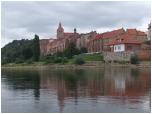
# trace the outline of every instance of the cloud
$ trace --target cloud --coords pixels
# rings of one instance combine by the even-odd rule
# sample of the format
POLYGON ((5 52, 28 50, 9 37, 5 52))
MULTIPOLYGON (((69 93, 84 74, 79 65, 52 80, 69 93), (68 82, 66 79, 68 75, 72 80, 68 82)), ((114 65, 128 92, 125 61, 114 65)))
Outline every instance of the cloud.
POLYGON ((116 2, 104 1, 90 2, 92 1, 84 2, 86 1, 80 2, 71 1, 67 2, 48 2, 50 1, 42 2, 32 2, 28 1, 24 2, 17 2, 3 1, 1 9, 2 13, 2 46, 11 41, 15 39, 28 38, 30 39, 33 38, 34 34, 38 34, 41 38, 45 38, 56 37, 56 30, 58 26, 60 20, 64 26, 65 31, 72 31, 76 27, 80 33, 85 32, 89 32, 93 30, 97 30, 98 32, 102 32, 107 30, 111 30, 115 28, 119 28, 123 27, 126 28, 131 27, 140 29, 146 31, 150 18, 151 13, 150 10, 150 3, 142 1, 143 2, 116 2))

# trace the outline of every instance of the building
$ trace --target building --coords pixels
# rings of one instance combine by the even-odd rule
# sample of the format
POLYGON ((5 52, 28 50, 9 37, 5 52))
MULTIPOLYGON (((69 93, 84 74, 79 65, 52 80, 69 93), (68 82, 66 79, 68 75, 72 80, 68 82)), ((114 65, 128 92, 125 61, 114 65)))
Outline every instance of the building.
POLYGON ((41 55, 47 55, 48 53, 48 52, 49 46, 48 48, 49 44, 50 43, 55 39, 50 39, 52 38, 48 39, 44 39, 40 40, 40 47, 41 55))
MULTIPOLYGON (((110 45, 108 44, 112 44, 111 45, 115 42, 116 44, 120 43, 119 40, 124 40, 123 42, 128 45, 130 41, 131 46, 132 45, 138 45, 134 42, 140 42, 141 43, 146 41, 147 40, 147 36, 146 33, 139 31, 135 29, 127 29, 126 31, 122 28, 120 29, 114 30, 110 32, 100 33, 102 34, 97 34, 95 38, 91 40, 90 41, 88 46, 89 46, 88 48, 90 53, 92 52, 96 52, 111 51, 111 48, 109 48, 110 45), (127 39, 123 39, 126 37, 128 37, 127 39)), ((120 49, 120 48, 117 48, 118 47, 122 47, 120 51, 123 50, 124 46, 120 45, 122 46, 117 46, 116 45, 116 50, 114 51, 118 51, 118 49, 120 49)), ((137 46, 132 46, 135 47, 137 46)), ((139 45, 139 43, 138 44, 139 45)))
POLYGON ((72 43, 76 43, 76 41, 79 37, 79 35, 76 30, 75 28, 73 33, 71 32, 64 32, 64 28, 63 28, 61 23, 59 23, 59 25, 57 29, 57 36, 56 36, 57 38, 52 40, 51 42, 48 42, 48 40, 41 40, 40 43, 40 49, 41 55, 45 55, 52 54, 59 52, 63 52, 65 48, 70 44, 68 43, 74 42, 72 43))
POLYGON ((111 42, 106 44, 107 47, 108 45, 109 51, 114 52, 123 52, 132 51, 136 52, 134 51, 140 50, 141 44, 141 42, 140 41, 133 38, 128 35, 125 35, 121 37, 122 38, 112 40, 111 42))
POLYGON ((106 32, 99 34, 96 35, 95 38, 90 41, 88 47, 89 45, 89 52, 100 52, 104 51, 104 48, 105 44, 109 43, 110 42, 115 39, 119 38, 121 35, 125 34, 125 31, 122 27, 121 29, 115 30, 108 32, 106 32))
POLYGON ((56 38, 49 39, 44 39, 40 41, 40 47, 41 55, 45 55, 52 54, 59 52, 63 52, 68 45, 73 42, 74 43, 75 43, 77 48, 82 49, 80 48, 85 48, 87 49, 89 53, 100 52, 104 52, 109 51, 116 52, 131 51, 140 50, 141 46, 141 44, 149 39, 150 39, 151 28, 151 24, 150 23, 148 28, 149 32, 148 39, 146 33, 135 29, 128 29, 126 30, 123 28, 98 34, 96 31, 91 31, 93 32, 78 34, 76 28, 75 28, 73 32, 65 32, 63 27, 61 23, 59 23, 59 25, 57 29, 57 33, 56 38))
POLYGON ((85 49, 89 50, 89 42, 93 39, 94 39, 97 34, 96 31, 91 31, 91 32, 83 34, 84 33, 80 34, 80 36, 77 40, 76 44, 77 48, 81 49, 82 48, 87 48, 85 49))

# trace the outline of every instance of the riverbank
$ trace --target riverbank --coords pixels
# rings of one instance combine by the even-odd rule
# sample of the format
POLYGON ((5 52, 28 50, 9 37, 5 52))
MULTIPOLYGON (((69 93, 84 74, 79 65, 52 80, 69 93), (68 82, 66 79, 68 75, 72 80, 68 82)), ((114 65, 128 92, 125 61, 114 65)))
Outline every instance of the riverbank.
POLYGON ((135 65, 128 63, 106 63, 99 61, 94 61, 90 62, 86 62, 86 63, 82 65, 68 64, 45 64, 42 62, 36 62, 29 64, 25 63, 17 64, 13 63, 7 64, 0 66, 3 68, 14 68, 12 67, 16 68, 25 67, 23 68, 28 67, 32 67, 30 68, 36 67, 34 68, 39 67, 44 67, 59 68, 91 68, 95 67, 96 68, 100 68, 108 66, 113 67, 124 67, 122 66, 127 67, 134 67, 132 68, 136 67, 134 68, 139 67, 137 68, 144 67, 149 67, 150 69, 151 65, 151 62, 149 61, 145 61, 138 63, 140 64, 135 65))

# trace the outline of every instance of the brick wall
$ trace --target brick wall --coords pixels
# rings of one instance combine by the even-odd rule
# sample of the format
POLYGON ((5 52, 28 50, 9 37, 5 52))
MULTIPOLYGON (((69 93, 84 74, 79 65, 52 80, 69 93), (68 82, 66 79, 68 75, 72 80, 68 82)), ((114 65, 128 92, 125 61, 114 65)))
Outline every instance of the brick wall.
POLYGON ((138 55, 139 60, 143 61, 147 61, 151 60, 151 50, 141 50, 137 52, 136 51, 137 57, 138 55))

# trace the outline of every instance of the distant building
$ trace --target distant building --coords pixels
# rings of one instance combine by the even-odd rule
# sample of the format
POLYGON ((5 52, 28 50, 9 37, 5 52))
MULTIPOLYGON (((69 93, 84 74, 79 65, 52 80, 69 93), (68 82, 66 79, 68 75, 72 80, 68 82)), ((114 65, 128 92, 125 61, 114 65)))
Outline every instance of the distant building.
POLYGON ((106 44, 106 46, 109 46, 109 50, 112 52, 118 52, 131 51, 135 51, 140 50, 141 42, 140 41, 133 38, 128 35, 125 35, 120 38, 118 39, 115 39, 109 43, 106 44))
POLYGON ((80 36, 79 35, 76 30, 75 28, 73 33, 68 32, 64 32, 64 28, 62 26, 60 22, 57 30, 57 38, 50 42, 47 42, 46 40, 46 42, 42 40, 41 42, 40 40, 40 50, 42 55, 53 54, 59 52, 63 52, 66 47, 67 47, 69 43, 74 42, 72 43, 76 43, 76 39, 80 36), (43 48, 47 48, 48 49, 43 49, 43 48), (45 46, 43 45, 44 43, 45 45, 45 46), (43 51, 46 50, 48 51, 43 51), (46 52, 45 54, 43 53, 46 52))
POLYGON ((114 49, 114 52, 121 51, 126 51, 125 48, 127 42, 127 45, 130 44, 135 46, 130 46, 135 48, 137 46, 138 48, 139 44, 140 43, 141 43, 147 40, 147 36, 146 33, 139 31, 135 29, 128 29, 125 31, 122 27, 121 29, 110 31, 112 32, 107 32, 100 34, 96 35, 96 37, 89 42, 89 45, 91 50, 88 51, 91 52, 95 52, 112 51, 113 49, 112 49, 113 47, 112 46, 116 47, 114 49), (124 45, 122 45, 122 42, 126 44, 124 45), (114 45, 114 41, 116 45, 117 43, 117 45, 114 46, 114 45), (137 45, 138 43, 138 47, 137 45), (122 40, 124 41, 121 41, 122 40))
MULTIPOLYGON (((65 49, 71 42, 75 43, 77 48, 82 49, 80 48, 85 48, 87 49, 89 53, 100 52, 104 52, 109 51, 116 52, 131 51, 135 51, 140 49, 143 42, 147 41, 147 34, 144 32, 134 29, 129 29, 125 30, 122 28, 115 30, 99 34, 95 31, 93 31, 89 33, 84 34, 84 33, 81 34, 77 33, 77 31, 75 27, 73 32, 65 32, 63 27, 61 23, 59 23, 59 25, 57 29, 57 33, 56 38, 50 39, 46 39, 40 40, 40 47, 41 55, 45 55, 52 54, 59 52, 63 52, 65 49)), ((148 39, 150 40, 151 34, 151 24, 149 24, 148 31, 148 39)))

